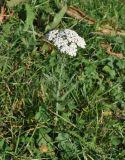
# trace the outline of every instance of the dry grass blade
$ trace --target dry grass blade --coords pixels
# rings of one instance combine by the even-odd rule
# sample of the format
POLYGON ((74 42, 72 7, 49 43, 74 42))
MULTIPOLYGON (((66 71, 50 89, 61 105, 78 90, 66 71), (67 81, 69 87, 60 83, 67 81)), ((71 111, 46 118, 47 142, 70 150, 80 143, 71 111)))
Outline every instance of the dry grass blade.
POLYGON ((0 22, 1 24, 5 19, 7 15, 6 16, 6 11, 5 7, 1 7, 0 22))
POLYGON ((70 6, 69 6, 66 12, 66 14, 79 20, 85 20, 88 24, 92 25, 96 23, 96 21, 92 18, 87 15, 85 14, 87 13, 85 13, 78 8, 77 8, 70 6))
POLYGON ((102 43, 101 46, 102 48, 106 49, 107 54, 114 56, 120 59, 123 59, 124 57, 123 53, 121 53, 113 52, 112 49, 111 45, 106 43, 102 43))
POLYGON ((6 10, 6 9, 3 5, 1 8, 0 19, 0 23, 2 23, 6 20, 9 19, 7 18, 14 15, 14 11, 12 9, 9 15, 7 15, 6 10))
POLYGON ((93 32, 93 34, 101 35, 114 36, 125 36, 125 31, 123 30, 118 30, 118 29, 113 27, 109 25, 105 25, 100 27, 97 29, 97 32, 93 32))

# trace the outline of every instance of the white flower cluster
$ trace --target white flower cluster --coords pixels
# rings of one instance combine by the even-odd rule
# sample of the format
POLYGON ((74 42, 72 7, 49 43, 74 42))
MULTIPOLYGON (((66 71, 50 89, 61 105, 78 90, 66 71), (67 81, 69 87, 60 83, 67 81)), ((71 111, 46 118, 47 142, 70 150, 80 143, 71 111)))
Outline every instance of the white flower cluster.
POLYGON ((47 38, 48 40, 53 42, 56 47, 57 45, 57 48, 61 51, 59 52, 65 53, 71 56, 76 56, 77 48, 78 46, 82 48, 85 48, 86 43, 85 42, 84 38, 80 37, 75 31, 69 29, 65 29, 63 30, 54 30, 50 31, 47 35, 47 38))

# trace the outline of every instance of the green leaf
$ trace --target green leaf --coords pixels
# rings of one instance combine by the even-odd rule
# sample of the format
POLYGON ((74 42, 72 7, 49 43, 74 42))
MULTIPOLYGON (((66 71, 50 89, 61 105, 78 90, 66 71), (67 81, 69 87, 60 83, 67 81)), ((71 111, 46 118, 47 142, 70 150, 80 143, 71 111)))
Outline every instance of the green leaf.
POLYGON ((67 10, 67 6, 64 6, 55 16, 53 22, 46 26, 45 30, 46 32, 55 28, 61 21, 67 10))
POLYGON ((120 68, 118 69, 123 69, 124 71, 125 67, 125 61, 123 60, 122 62, 121 60, 117 62, 116 65, 120 68))
POLYGON ((71 136, 67 133, 62 133, 64 132, 61 133, 60 132, 56 138, 57 142, 58 140, 58 146, 62 151, 62 149, 66 151, 67 152, 68 151, 71 157, 73 153, 77 153, 78 149, 77 151, 77 145, 76 144, 71 142, 71 136))
POLYGON ((103 71, 104 71, 110 75, 112 79, 113 78, 114 78, 116 74, 114 70, 108 66, 104 66, 103 71))
POLYGON ((121 153, 119 153, 118 158, 124 158, 125 156, 125 150, 121 151, 121 153))
POLYGON ((10 8, 20 4, 20 3, 25 2, 27 1, 25 0, 9 0, 11 1, 7 1, 7 7, 11 7, 10 8))
POLYGON ((78 84, 77 82, 76 84, 75 84, 72 86, 70 88, 61 98, 61 99, 58 100, 63 101, 64 101, 67 96, 75 89, 78 84))
POLYGON ((61 8, 62 6, 62 2, 61 4, 60 0, 54 0, 55 4, 57 8, 61 8))
POLYGON ((111 137, 111 141, 112 145, 116 146, 120 144, 121 143, 120 138, 119 140, 116 136, 112 136, 114 137, 111 137))
MULTIPOLYGON (((51 15, 53 15, 55 13, 51 7, 52 7, 50 3, 49 4, 48 0, 40 0, 39 2, 40 4, 38 8, 39 8, 43 15, 41 16, 44 16, 43 12, 47 13, 51 15)), ((47 17, 44 18, 47 19, 47 17)))
POLYGON ((28 30, 30 26, 31 28, 33 26, 33 22, 35 18, 35 13, 33 9, 29 4, 25 4, 27 17, 26 16, 25 27, 24 26, 25 30, 28 30))
POLYGON ((36 113, 35 118, 37 120, 41 122, 47 122, 49 119, 46 109, 45 110, 44 106, 40 106, 39 109, 40 110, 36 113))
POLYGON ((0 150, 3 149, 4 143, 4 139, 0 139, 0 150))

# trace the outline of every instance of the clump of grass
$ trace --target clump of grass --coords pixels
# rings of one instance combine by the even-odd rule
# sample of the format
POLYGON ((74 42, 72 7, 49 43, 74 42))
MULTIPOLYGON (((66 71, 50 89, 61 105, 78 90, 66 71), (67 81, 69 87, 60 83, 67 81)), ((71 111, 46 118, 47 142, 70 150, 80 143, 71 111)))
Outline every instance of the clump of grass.
MULTIPOLYGON (((14 7, 14 15, 1 25, 0 48, 0 104, 1 108, 0 113, 0 160, 15 159, 71 159, 109 159, 124 159, 125 154, 124 149, 124 135, 125 93, 124 80, 125 82, 125 59, 121 60, 106 54, 104 50, 100 47, 100 41, 107 41, 113 44, 119 50, 124 51, 124 37, 106 37, 98 36, 90 37, 89 33, 95 29, 84 22, 80 22, 65 15, 61 19, 60 23, 55 28, 72 28, 82 36, 83 34, 87 42, 87 46, 86 50, 79 50, 78 54, 75 58, 71 58, 64 54, 60 54, 51 43, 49 46, 43 35, 46 33, 46 26, 52 23, 55 15, 55 11, 59 11, 58 1, 52 2, 38 0, 30 2, 25 4, 24 2, 14 7), (23 17, 24 13, 25 10, 25 17, 23 17)), ((113 1, 112 0, 103 2, 91 0, 87 1, 79 1, 71 0, 68 5, 73 5, 86 11, 89 15, 93 15, 99 25, 105 19, 119 22, 124 30, 123 13, 124 5, 117 0, 113 1)))

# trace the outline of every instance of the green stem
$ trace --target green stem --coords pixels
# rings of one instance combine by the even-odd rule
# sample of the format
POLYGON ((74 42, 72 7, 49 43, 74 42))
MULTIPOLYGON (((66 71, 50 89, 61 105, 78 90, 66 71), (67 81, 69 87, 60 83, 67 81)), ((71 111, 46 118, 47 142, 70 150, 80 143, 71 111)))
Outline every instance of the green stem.
MULTIPOLYGON (((61 79, 63 71, 64 65, 63 60, 64 62, 64 57, 63 55, 61 62, 61 67, 59 77, 57 90, 56 99, 56 115, 58 115, 59 102, 58 101, 60 96, 61 84, 61 79)), ((57 125, 58 120, 58 116, 56 116, 55 119, 55 125, 57 125)))

